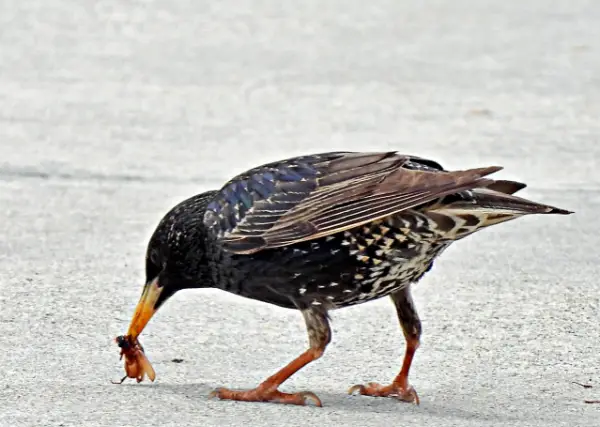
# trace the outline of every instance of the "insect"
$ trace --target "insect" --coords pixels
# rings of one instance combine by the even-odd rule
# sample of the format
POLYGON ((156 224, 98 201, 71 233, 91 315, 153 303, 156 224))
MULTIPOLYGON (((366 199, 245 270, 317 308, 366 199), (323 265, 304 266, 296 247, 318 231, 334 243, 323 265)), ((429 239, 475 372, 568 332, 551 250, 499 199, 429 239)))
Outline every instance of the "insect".
POLYGON ((137 339, 133 339, 129 336, 124 336, 122 335, 115 338, 115 341, 121 349, 120 358, 121 360, 125 355, 125 364, 124 364, 126 375, 119 381, 110 381, 114 384, 121 384, 128 378, 135 378, 138 383, 142 381, 145 375, 147 375, 151 381, 154 381, 156 375, 154 370, 144 353, 144 349, 137 339))

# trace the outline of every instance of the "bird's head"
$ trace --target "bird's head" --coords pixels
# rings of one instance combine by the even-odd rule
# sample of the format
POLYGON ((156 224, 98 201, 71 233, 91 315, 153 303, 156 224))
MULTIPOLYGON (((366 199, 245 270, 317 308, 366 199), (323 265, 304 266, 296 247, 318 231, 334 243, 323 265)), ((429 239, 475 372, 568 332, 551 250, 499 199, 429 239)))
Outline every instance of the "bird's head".
POLYGON ((205 287, 210 286, 209 267, 206 256, 206 229, 203 223, 204 212, 207 204, 214 192, 206 192, 190 198, 178 204, 165 215, 156 228, 149 241, 146 252, 145 265, 146 278, 142 293, 131 321, 127 335, 132 338, 136 338, 161 306, 178 291, 184 289, 205 287))

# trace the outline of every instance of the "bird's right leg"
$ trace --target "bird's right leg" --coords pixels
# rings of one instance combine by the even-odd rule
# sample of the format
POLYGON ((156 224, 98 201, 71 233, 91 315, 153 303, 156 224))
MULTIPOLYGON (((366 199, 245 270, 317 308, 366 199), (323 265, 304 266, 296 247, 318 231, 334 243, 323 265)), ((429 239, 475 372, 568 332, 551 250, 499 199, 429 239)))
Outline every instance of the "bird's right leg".
POLYGON ((400 323, 403 330, 406 342, 406 349, 402 367, 399 373, 394 379, 390 385, 384 386, 374 382, 364 385, 355 385, 348 390, 350 394, 358 393, 364 395, 376 397, 392 397, 405 402, 413 402, 419 405, 419 399, 415 390, 409 383, 408 378, 414 355, 420 343, 420 337, 422 329, 420 320, 413 302, 409 286, 390 295, 395 306, 400 323))
POLYGON ((278 391, 279 386, 299 370, 311 362, 321 357, 331 339, 331 333, 326 311, 311 308, 302 311, 306 324, 310 344, 309 349, 273 375, 265 380, 254 389, 239 391, 222 388, 218 388, 211 393, 211 397, 217 397, 224 400, 232 400, 254 402, 273 402, 300 405, 306 405, 310 399, 317 406, 323 406, 320 400, 313 392, 285 393, 278 391))

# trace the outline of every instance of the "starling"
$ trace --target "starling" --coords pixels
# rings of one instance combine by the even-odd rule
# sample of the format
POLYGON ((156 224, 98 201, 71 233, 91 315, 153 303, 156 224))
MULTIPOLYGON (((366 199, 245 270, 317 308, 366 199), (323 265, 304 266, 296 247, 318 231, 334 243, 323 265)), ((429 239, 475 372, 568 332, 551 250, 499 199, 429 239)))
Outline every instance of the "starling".
MULTIPOLYGON (((349 393, 396 398, 401 401, 419 403, 418 395, 408 380, 412 359, 419 345, 422 327, 411 294, 411 287, 431 269, 434 261, 450 244, 489 226, 530 214, 568 214, 572 212, 513 196, 526 184, 486 177, 503 168, 495 166, 449 172, 433 160, 390 152, 330 152, 290 158, 256 167, 233 178, 221 188, 193 196, 172 208, 159 223, 148 244, 146 256, 146 283, 126 336, 116 339, 128 357, 144 354, 136 339, 155 312, 178 290, 193 288, 216 288, 244 297, 302 312, 307 327, 309 348, 294 360, 251 390, 216 389, 212 394, 220 399, 321 405, 319 398, 311 392, 283 393, 277 388, 303 367, 322 356, 331 338, 328 312, 390 295, 406 340, 405 356, 399 373, 388 386, 372 383, 350 387, 349 393)), ((146 370, 153 381, 154 373, 146 360, 130 361, 130 376, 140 381, 146 370)))

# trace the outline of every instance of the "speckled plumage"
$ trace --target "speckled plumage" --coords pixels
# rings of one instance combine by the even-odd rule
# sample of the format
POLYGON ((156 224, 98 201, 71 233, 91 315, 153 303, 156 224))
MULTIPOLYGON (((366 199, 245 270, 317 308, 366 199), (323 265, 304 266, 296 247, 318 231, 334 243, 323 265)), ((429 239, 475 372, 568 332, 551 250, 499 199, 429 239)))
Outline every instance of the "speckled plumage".
POLYGON ((222 389, 216 393, 221 398, 243 400, 273 400, 300 404, 305 401, 296 395, 270 395, 259 387, 277 386, 300 367, 321 355, 330 339, 327 313, 332 310, 362 303, 390 295, 394 301, 407 342, 407 353, 402 371, 391 386, 360 386, 360 393, 376 396, 395 396, 403 400, 419 400, 407 381, 410 363, 419 341, 421 327, 410 293, 410 285, 419 281, 432 266, 435 259, 451 244, 483 228, 528 214, 549 213, 566 214, 570 212, 513 196, 526 184, 485 178, 502 168, 492 167, 459 171, 446 171, 436 161, 392 153, 348 153, 336 152, 297 157, 260 166, 234 177, 221 188, 192 197, 173 208, 159 224, 149 243, 146 267, 148 283, 155 277, 164 288, 156 308, 179 289, 197 287, 218 288, 248 298, 303 311, 312 347, 305 354, 251 392, 238 392, 222 389), (285 379, 272 380, 286 371, 285 379))

